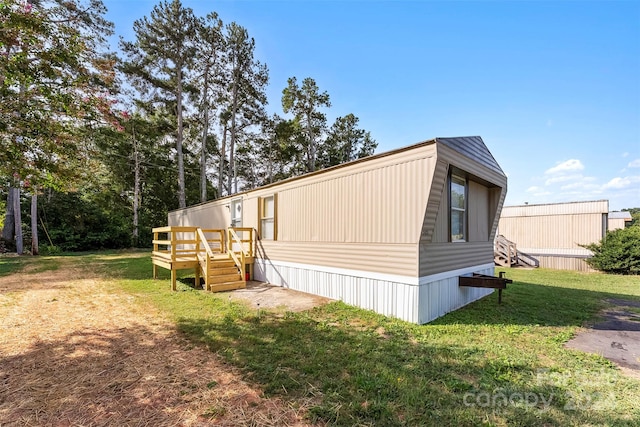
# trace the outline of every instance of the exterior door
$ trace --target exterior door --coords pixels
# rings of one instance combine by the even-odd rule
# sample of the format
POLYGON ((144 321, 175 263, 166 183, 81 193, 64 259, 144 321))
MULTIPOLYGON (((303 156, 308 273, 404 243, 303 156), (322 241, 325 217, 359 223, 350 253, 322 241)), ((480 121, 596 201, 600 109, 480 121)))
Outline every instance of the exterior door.
POLYGON ((231 227, 242 227, 242 199, 238 198, 240 199, 235 199, 231 201, 231 207, 230 205, 231 215, 231 227))
MULTIPOLYGON (((242 199, 238 198, 231 201, 230 209, 231 211, 231 227, 242 227, 242 199)), ((237 252, 242 250, 241 246, 236 243, 232 243, 232 251, 237 252)), ((242 232, 237 232, 238 236, 243 239, 242 232)))

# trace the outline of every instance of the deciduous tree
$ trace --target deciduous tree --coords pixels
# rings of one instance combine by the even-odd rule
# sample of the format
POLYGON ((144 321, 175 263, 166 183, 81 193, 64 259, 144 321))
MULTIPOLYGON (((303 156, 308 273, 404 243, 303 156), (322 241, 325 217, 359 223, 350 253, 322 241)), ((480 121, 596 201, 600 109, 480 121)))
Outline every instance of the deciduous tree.
MULTIPOLYGON (((25 187, 36 197, 39 189, 46 187, 64 188, 70 186, 86 173, 85 165, 93 146, 86 141, 89 128, 107 123, 117 125, 110 113, 110 92, 114 79, 114 58, 106 52, 106 37, 112 33, 112 24, 104 19, 105 8, 100 0, 53 0, 46 2, 3 0, 0 5, 0 174, 16 177, 15 184, 25 187)), ((31 231, 37 242, 37 228, 31 231)), ((34 208, 38 200, 34 198, 34 208)))

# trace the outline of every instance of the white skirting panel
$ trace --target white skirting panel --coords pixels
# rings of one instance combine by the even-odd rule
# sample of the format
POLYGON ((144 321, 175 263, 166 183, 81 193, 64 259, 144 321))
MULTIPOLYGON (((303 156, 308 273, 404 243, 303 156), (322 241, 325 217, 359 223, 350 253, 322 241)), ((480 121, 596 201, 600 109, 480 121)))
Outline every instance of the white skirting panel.
POLYGON ((484 288, 462 287, 458 286, 458 277, 464 275, 469 275, 475 273, 494 276, 494 264, 485 264, 438 274, 420 278, 419 316, 418 323, 423 324, 431 321, 446 314, 492 293, 493 289, 484 288))
POLYGON ((491 293, 492 289, 458 287, 457 277, 465 274, 478 273, 492 275, 494 271, 492 263, 483 265, 420 278, 415 277, 387 275, 364 271, 341 269, 315 265, 302 264, 262 259, 255 259, 254 276, 256 280, 263 281, 300 291, 342 301, 349 304, 414 323, 425 323, 491 293))
POLYGON ((300 291, 342 301, 348 304, 371 310, 384 315, 395 317, 414 323, 418 322, 418 289, 416 277, 386 275, 362 271, 332 268, 323 266, 302 264, 260 259, 255 259, 254 276, 256 280, 264 281, 300 291))

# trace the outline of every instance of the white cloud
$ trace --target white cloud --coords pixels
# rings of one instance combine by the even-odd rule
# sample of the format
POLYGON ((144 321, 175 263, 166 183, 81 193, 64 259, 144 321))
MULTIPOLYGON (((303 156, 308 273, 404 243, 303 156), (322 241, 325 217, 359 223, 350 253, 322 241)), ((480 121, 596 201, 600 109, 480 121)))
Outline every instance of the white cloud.
POLYGON ((576 159, 571 159, 560 163, 553 167, 545 171, 545 174, 549 175, 550 174, 555 174, 568 172, 573 171, 583 170, 584 166, 580 160, 576 159))
POLYGON ((545 181, 545 185, 549 185, 558 183, 574 181, 582 183, 592 182, 597 179, 594 177, 583 176, 582 174, 572 174, 566 175, 562 174, 560 175, 549 178, 545 181))
POLYGON ((630 162, 628 165, 629 168, 640 168, 640 158, 639 158, 630 162))
POLYGON ((603 187, 603 189, 623 189, 629 187, 633 184, 640 182, 640 176, 631 176, 629 177, 616 177, 612 179, 607 183, 603 187))
POLYGON ((561 186, 560 190, 564 191, 574 189, 593 190, 597 190, 600 186, 596 184, 589 183, 595 180, 590 177, 585 177, 585 179, 580 181, 561 186))
POLYGON ((525 190, 526 193, 530 193, 532 196, 537 197, 546 196, 551 194, 551 192, 547 191, 544 189, 540 187, 536 186, 532 186, 525 190))

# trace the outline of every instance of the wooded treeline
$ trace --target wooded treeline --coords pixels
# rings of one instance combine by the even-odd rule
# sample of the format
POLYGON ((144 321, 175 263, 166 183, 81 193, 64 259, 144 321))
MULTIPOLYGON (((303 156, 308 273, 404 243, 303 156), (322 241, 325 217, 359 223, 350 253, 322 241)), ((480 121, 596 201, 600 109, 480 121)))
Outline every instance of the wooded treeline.
POLYGON ((145 246, 151 242, 150 228, 165 224, 167 211, 220 197, 373 154, 377 145, 353 113, 339 117, 329 126, 325 112, 331 106, 330 97, 311 77, 289 79, 281 97, 282 115, 267 112, 268 66, 255 57, 255 42, 247 29, 235 22, 225 23, 214 11, 202 18, 178 0, 161 1, 148 16, 134 22, 135 40, 120 40, 118 56, 106 39, 113 34, 113 24, 104 19, 106 9, 100 0, 0 0, 0 208, 3 213, 2 240, 10 249, 38 251, 38 235, 44 240, 48 251, 145 246))

